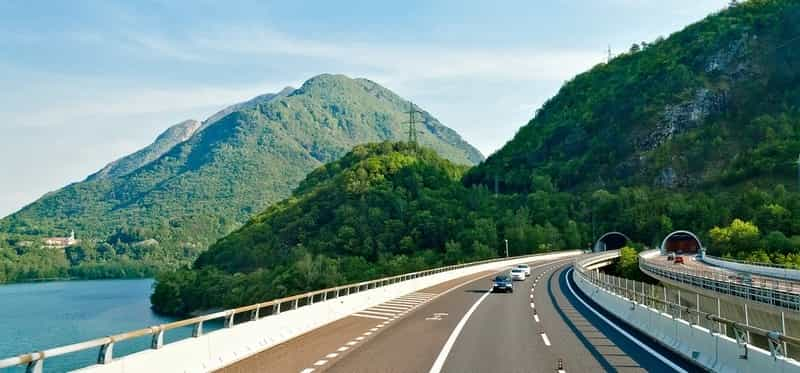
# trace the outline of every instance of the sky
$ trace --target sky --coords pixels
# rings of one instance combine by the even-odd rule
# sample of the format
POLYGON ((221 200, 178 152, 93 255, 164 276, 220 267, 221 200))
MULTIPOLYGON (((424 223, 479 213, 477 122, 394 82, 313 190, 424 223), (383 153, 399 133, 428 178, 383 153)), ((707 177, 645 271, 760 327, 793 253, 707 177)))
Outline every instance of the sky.
POLYGON ((288 86, 298 87, 305 80, 321 73, 338 73, 371 79, 422 106, 487 156, 498 149, 532 118, 536 110, 570 78, 605 60, 609 46, 613 54, 627 50, 634 43, 664 37, 724 7, 728 0, 536 0, 474 1, 470 0, 338 1, 108 1, 56 1, 46 2, 0 1, 0 217, 6 216, 48 192, 83 179, 111 161, 147 145, 168 126, 189 119, 202 120, 226 106, 288 86))

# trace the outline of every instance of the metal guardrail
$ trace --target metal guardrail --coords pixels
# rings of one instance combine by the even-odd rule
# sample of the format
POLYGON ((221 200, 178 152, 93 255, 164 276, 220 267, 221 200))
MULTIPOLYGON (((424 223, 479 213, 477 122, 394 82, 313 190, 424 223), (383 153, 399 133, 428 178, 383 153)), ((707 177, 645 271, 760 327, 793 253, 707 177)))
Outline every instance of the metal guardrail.
MULTIPOLYGON (((667 300, 665 291, 663 299, 655 295, 654 286, 633 280, 626 279, 606 274, 597 270, 586 270, 584 263, 597 259, 593 256, 589 258, 583 258, 575 261, 575 272, 584 280, 589 282, 597 287, 618 295, 632 302, 634 308, 636 304, 657 309, 661 308, 675 318, 679 318, 692 324, 699 324, 702 319, 716 323, 718 327, 716 331, 709 329, 709 333, 721 333, 729 328, 733 331, 738 343, 744 346, 750 343, 750 334, 762 336, 767 339, 770 351, 774 357, 785 356, 786 346, 790 345, 800 347, 800 338, 786 335, 780 331, 764 329, 725 318, 718 314, 701 311, 698 306, 694 308, 667 300), (650 294, 646 291, 647 287, 651 290, 650 294)), ((642 261, 640 256, 640 265, 642 261)))
POLYGON ((27 364, 26 371, 30 373, 42 373, 45 359, 95 348, 99 348, 97 364, 107 364, 113 360, 113 350, 115 343, 150 335, 152 339, 150 349, 161 349, 164 345, 164 335, 168 331, 188 326, 193 326, 192 338, 203 336, 203 324, 211 320, 224 319, 224 328, 234 327, 238 315, 249 314, 245 321, 255 321, 265 317, 312 304, 353 294, 363 291, 448 271, 502 261, 552 254, 552 252, 538 254, 499 258, 448 266, 351 284, 315 291, 231 309, 196 317, 126 332, 114 335, 8 358, 0 359, 0 369, 27 364))
POLYGON ((800 267, 793 265, 789 265, 770 263, 756 262, 741 260, 730 258, 724 258, 705 254, 705 257, 718 260, 736 263, 756 266, 792 270, 792 269, 796 270, 800 270, 800 267))
POLYGON ((800 311, 800 288, 795 283, 761 278, 753 279, 748 282, 745 278, 733 277, 709 271, 697 271, 679 267, 668 267, 655 264, 639 256, 639 267, 643 272, 714 292, 743 298, 752 301, 771 305, 796 311, 800 311))

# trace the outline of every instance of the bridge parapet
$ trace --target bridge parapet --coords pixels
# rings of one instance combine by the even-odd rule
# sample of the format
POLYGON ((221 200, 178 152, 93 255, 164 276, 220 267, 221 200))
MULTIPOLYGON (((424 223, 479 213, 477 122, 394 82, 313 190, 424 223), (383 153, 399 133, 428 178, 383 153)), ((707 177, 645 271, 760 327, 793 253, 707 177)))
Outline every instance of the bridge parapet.
POLYGON ((45 359, 98 348, 97 364, 84 368, 81 372, 206 372, 215 370, 346 316, 411 292, 464 276, 489 270, 494 270, 521 263, 541 260, 563 258, 580 254, 580 251, 567 251, 488 260, 449 266, 336 287, 250 305, 156 326, 4 359, 0 359, 0 369, 22 365, 27 365, 27 372, 39 373, 43 372, 45 359), (118 359, 113 356, 114 344, 148 336, 152 339, 151 348, 118 359), (188 327, 193 328, 192 337, 165 344, 165 332, 188 327), (206 333, 202 329, 206 322, 224 319, 224 329, 206 333))
POLYGON ((786 356, 787 347, 800 348, 800 339, 786 335, 774 330, 768 330, 747 325, 722 317, 717 313, 702 311, 699 301, 694 308, 682 303, 679 295, 676 303, 667 297, 667 289, 655 285, 617 277, 586 268, 606 258, 582 258, 576 261, 572 277, 578 288, 598 305, 623 322, 677 353, 711 371, 757 371, 800 372, 800 363, 786 356), (769 351, 750 344, 751 335, 768 340, 769 351), (733 331, 734 339, 725 334, 728 330, 733 331))
POLYGON ((800 311, 800 288, 797 283, 785 281, 760 278, 754 279, 738 276, 731 276, 717 272, 696 270, 677 265, 667 266, 656 263, 651 259, 660 253, 656 250, 641 252, 639 258, 639 268, 645 273, 657 279, 665 279, 692 286, 719 294, 742 298, 747 300, 794 311, 800 311))

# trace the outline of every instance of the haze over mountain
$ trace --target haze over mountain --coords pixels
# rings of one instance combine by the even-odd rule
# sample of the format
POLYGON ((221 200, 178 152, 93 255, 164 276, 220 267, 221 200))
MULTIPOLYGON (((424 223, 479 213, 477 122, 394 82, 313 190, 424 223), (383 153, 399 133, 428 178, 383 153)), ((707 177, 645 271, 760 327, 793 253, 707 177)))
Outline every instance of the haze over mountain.
MULTIPOLYGON (((0 235, 16 247, 20 244, 36 246, 46 235, 66 235, 73 229, 82 241, 78 248, 85 251, 69 256, 72 266, 99 260, 106 262, 122 258, 160 266, 177 264, 193 258, 219 237, 240 226, 252 214, 289 195, 307 173, 320 165, 337 159, 359 143, 406 139, 409 102, 372 81, 325 74, 309 79, 298 90, 288 88, 276 94, 264 95, 224 110, 200 124, 196 121, 188 121, 171 127, 150 146, 112 163, 83 182, 75 183, 49 194, 0 221, 0 235)), ((434 148, 443 156, 459 164, 473 164, 482 160, 482 155, 455 132, 418 107, 422 114, 417 116, 420 144, 434 148)))

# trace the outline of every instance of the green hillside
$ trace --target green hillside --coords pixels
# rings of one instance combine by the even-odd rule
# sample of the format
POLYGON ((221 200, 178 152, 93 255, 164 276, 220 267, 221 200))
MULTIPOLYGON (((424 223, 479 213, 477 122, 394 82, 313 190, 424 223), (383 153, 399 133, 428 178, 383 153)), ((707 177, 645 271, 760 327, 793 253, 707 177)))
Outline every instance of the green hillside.
POLYGON ((630 51, 571 79, 508 144, 456 181, 459 170, 427 153, 414 153, 402 145, 374 145, 357 148, 353 153, 310 174, 290 198, 266 210, 236 232, 220 240, 197 260, 193 268, 161 275, 152 299, 155 309, 169 314, 250 303, 328 286, 444 264, 496 255, 507 238, 512 254, 569 248, 587 248, 600 233, 613 230, 624 232, 640 245, 656 246, 667 233, 681 228, 698 232, 711 253, 800 266, 800 195, 795 161, 800 150, 800 8, 798 0, 748 1, 713 15, 666 38, 633 46, 630 51))
POLYGON ((270 206, 238 230, 220 240, 198 258, 193 268, 160 274, 152 300, 156 311, 171 314, 182 314, 211 308, 235 306, 331 286, 424 269, 445 264, 476 260, 497 256, 502 236, 510 238, 510 255, 516 255, 537 251, 548 251, 579 245, 581 241, 574 222, 563 222, 568 234, 561 236, 553 225, 535 225, 528 219, 526 208, 517 212, 519 200, 507 197, 495 198, 485 187, 467 188, 459 181, 467 167, 456 165, 440 157, 431 150, 402 143, 386 142, 359 146, 340 160, 321 167, 310 174, 290 198, 270 206))
MULTIPOLYGON (((320 75, 309 80, 298 89, 260 97, 227 110, 205 122, 199 130, 150 162, 140 161, 151 157, 131 156, 109 166, 112 171, 134 158, 139 164, 119 172, 102 172, 83 182, 72 184, 49 194, 0 221, 0 247, 10 246, 0 254, 0 282, 28 278, 74 275, 88 277, 141 275, 144 268, 175 267, 189 262, 218 238, 241 226, 251 215, 288 196, 308 172, 343 155, 356 144, 406 138, 409 103, 392 92, 367 79, 353 79, 340 75, 320 75), (39 248, 44 236, 66 236, 73 229, 81 243, 59 254, 39 248), (120 263, 137 268, 128 272, 120 263)), ((481 154, 425 111, 419 117, 419 141, 453 162, 470 165, 482 160, 481 154)))
POLYGON ((547 176, 562 190, 585 190, 631 186, 693 190, 753 183, 769 187, 775 183, 795 183, 795 162, 800 151, 798 112, 800 102, 800 2, 789 0, 752 0, 713 15, 667 38, 637 45, 607 64, 601 64, 567 82, 507 144, 468 174, 467 182, 491 185, 497 176, 502 192, 530 192, 532 175, 547 176))

